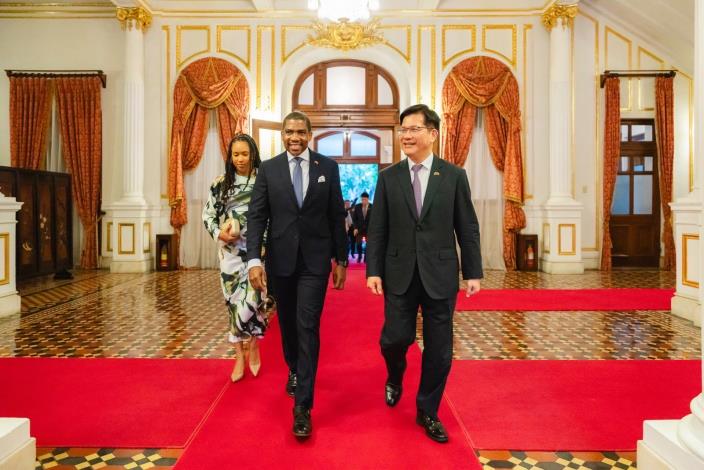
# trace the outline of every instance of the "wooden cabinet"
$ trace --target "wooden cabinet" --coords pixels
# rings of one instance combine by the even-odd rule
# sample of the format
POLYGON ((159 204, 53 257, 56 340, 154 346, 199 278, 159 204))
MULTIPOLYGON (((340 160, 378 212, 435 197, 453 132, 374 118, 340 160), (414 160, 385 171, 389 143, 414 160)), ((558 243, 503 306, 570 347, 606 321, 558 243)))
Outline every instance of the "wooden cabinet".
POLYGON ((6 196, 15 197, 19 202, 23 202, 22 208, 17 213, 16 248, 16 260, 17 276, 19 280, 35 276, 65 271, 73 267, 71 178, 70 174, 30 170, 0 166, 0 191, 6 196))
POLYGON ((156 263, 156 271, 168 271, 177 269, 176 262, 175 243, 173 234, 156 234, 156 241, 157 254, 156 263))

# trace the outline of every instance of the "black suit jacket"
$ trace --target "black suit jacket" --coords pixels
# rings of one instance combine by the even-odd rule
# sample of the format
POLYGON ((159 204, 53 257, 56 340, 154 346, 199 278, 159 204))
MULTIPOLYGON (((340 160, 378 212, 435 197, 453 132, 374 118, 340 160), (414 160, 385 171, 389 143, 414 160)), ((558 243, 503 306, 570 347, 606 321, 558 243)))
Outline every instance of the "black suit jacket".
POLYGON ((367 234, 367 276, 381 276, 386 290, 399 296, 407 292, 417 263, 421 280, 425 289, 431 297, 437 299, 450 298, 456 295, 459 289, 459 273, 456 240, 460 248, 463 279, 478 279, 483 277, 480 249, 478 221, 471 201, 469 184, 464 170, 434 156, 421 214, 417 216, 407 159, 402 161, 380 172, 376 188, 374 209, 367 234))
POLYGON ((355 205, 352 212, 352 217, 354 228, 358 230, 359 232, 358 236, 366 236, 368 230, 368 226, 372 211, 372 203, 368 204, 366 217, 364 217, 363 208, 361 203, 355 205))
POLYGON ((307 268, 315 274, 328 275, 331 268, 331 258, 346 260, 345 212, 341 191, 338 165, 334 161, 310 150, 309 175, 309 184, 301 209, 297 205, 286 152, 262 163, 259 169, 249 205, 247 235, 247 253, 261 253, 264 233, 267 229, 266 258, 267 272, 277 276, 290 276, 295 270, 299 248, 304 257, 307 268))

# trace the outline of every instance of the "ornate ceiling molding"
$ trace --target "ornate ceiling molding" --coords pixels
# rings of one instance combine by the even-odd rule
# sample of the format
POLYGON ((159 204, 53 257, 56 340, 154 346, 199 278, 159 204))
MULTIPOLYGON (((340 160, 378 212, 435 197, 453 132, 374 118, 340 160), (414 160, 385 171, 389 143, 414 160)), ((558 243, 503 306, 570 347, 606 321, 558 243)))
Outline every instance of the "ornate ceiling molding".
POLYGON ((344 51, 356 49, 385 43, 383 36, 377 31, 379 24, 379 19, 375 19, 365 24, 343 20, 333 23, 322 23, 314 20, 312 27, 316 36, 309 35, 306 44, 314 46, 335 48, 344 51))

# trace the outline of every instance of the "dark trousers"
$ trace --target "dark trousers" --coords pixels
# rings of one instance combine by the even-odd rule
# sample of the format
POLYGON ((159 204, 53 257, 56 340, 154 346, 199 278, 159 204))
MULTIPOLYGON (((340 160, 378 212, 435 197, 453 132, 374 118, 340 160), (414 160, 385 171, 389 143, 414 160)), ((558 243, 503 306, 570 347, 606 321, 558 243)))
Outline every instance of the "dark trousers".
POLYGON ((437 412, 451 367, 453 344, 453 330, 452 319, 457 297, 445 299, 432 299, 423 288, 417 265, 408 291, 402 295, 395 295, 385 289, 385 319, 380 341, 382 354, 386 362, 389 382, 401 386, 406 365, 407 348, 415 342, 418 306, 422 308, 424 349, 422 355, 422 371, 416 403, 418 409, 437 419, 437 412))
POLYGON ((326 293, 329 276, 313 274, 307 268, 301 252, 299 253, 295 272, 289 277, 269 276, 270 286, 277 304, 284 356, 290 370, 297 373, 298 381, 295 396, 295 404, 309 408, 313 407, 314 384, 317 369, 320 345, 320 319, 326 293))
POLYGON ((347 246, 348 258, 351 254, 353 257, 356 251, 356 238, 354 235, 352 230, 349 230, 347 236, 347 246))

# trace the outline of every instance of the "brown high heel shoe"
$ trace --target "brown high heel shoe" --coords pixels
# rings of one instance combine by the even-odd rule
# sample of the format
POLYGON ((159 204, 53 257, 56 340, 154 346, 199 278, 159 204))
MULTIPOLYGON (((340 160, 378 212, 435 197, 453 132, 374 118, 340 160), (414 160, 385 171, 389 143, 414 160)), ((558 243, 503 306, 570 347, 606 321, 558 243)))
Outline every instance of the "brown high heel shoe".
POLYGON ((234 344, 236 356, 235 363, 233 370, 231 374, 231 380, 233 383, 238 381, 242 379, 244 375, 244 368, 245 360, 244 349, 241 341, 234 344))
POLYGON ((250 341, 249 346, 249 353, 248 358, 249 368, 253 376, 258 376, 261 364, 260 354, 259 347, 259 342, 257 337, 253 336, 250 341))

